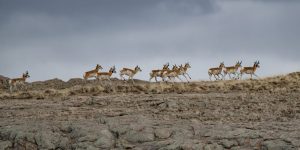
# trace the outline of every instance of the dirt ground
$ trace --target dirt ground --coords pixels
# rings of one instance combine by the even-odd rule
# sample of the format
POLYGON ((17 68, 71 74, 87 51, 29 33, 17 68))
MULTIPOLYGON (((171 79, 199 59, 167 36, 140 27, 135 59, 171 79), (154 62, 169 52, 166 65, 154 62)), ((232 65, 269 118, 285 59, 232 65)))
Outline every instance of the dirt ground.
POLYGON ((111 82, 94 80, 86 82, 80 79, 72 79, 67 82, 56 79, 28 84, 21 90, 10 93, 5 85, 0 86, 0 149, 108 149, 193 149, 206 150, 239 149, 278 150, 284 149, 296 150, 300 149, 300 72, 256 80, 228 81, 203 81, 188 83, 167 84, 163 83, 150 83, 143 81, 138 81, 134 84, 115 79, 111 82))

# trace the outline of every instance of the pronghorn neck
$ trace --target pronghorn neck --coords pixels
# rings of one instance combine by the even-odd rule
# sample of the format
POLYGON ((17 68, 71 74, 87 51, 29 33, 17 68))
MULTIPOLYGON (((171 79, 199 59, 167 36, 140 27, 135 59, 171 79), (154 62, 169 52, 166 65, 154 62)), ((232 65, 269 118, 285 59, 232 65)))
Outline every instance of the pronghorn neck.
POLYGON ((114 69, 110 69, 109 72, 110 77, 114 72, 114 69))
POLYGON ((223 68, 224 67, 220 65, 219 68, 219 70, 222 70, 223 68))
POLYGON ((255 64, 253 67, 253 73, 256 71, 257 67, 255 64))
POLYGON ((186 64, 183 68, 184 71, 187 71, 188 67, 186 64))
POLYGON ((132 73, 135 74, 139 71, 137 70, 139 69, 135 68, 132 73))
POLYGON ((238 70, 239 66, 240 65, 235 65, 234 69, 235 67, 235 70, 238 70))

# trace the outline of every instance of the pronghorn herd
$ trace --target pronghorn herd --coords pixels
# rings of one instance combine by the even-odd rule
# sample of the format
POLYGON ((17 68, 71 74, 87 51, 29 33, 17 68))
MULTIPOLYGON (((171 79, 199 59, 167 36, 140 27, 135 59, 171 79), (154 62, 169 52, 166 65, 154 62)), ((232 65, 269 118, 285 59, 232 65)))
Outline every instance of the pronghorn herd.
MULTIPOLYGON (((214 76, 215 80, 225 80, 227 75, 229 76, 229 79, 242 79, 243 74, 249 74, 252 80, 252 75, 259 77, 255 73, 260 66, 260 62, 255 60, 253 66, 247 67, 242 67, 242 61, 238 61, 235 65, 226 67, 224 63, 225 62, 221 62, 218 67, 209 68, 208 71, 209 78, 211 81, 211 77, 214 76)), ((171 64, 167 63, 163 65, 162 69, 151 70, 149 82, 154 78, 156 83, 160 77, 162 82, 167 82, 169 81, 173 83, 175 82, 176 78, 183 82, 183 80, 179 77, 182 76, 185 78, 188 83, 190 78, 191 79, 190 75, 187 73, 189 68, 192 66, 188 63, 182 64, 178 66, 174 64, 170 70, 169 65, 171 64)), ((111 67, 108 72, 100 72, 103 68, 101 65, 97 64, 95 69, 85 72, 82 79, 88 80, 90 78, 95 78, 98 80, 102 80, 106 79, 110 81, 112 74, 117 72, 115 66, 111 67)), ((126 80, 124 76, 128 76, 128 80, 130 80, 134 83, 133 77, 139 72, 143 70, 137 65, 134 69, 126 68, 122 68, 120 71, 120 78, 125 81, 126 80)), ((16 89, 18 85, 24 85, 26 80, 26 79, 30 77, 28 71, 26 71, 21 78, 10 79, 9 82, 10 91, 12 92, 15 87, 16 89)))
POLYGON ((210 68, 208 71, 208 74, 211 81, 211 77, 213 74, 216 80, 220 80, 225 79, 225 78, 228 73, 229 78, 232 79, 242 79, 243 74, 250 74, 250 76, 251 80, 253 75, 257 77, 258 77, 255 73, 257 68, 261 67, 259 66, 260 62, 259 61, 255 61, 253 66, 251 67, 242 67, 242 61, 238 61, 234 66, 226 67, 225 68, 224 62, 221 62, 219 66, 219 67, 214 68, 210 68), (221 79, 219 75, 223 76, 222 77, 221 79), (232 74, 235 77, 231 77, 232 74), (222 73, 223 70, 223 75, 222 73))
POLYGON ((188 82, 189 82, 186 76, 186 75, 191 79, 190 75, 187 72, 188 68, 192 68, 191 67, 189 63, 185 63, 184 67, 183 65, 177 66, 178 65, 173 65, 172 69, 169 69, 169 63, 166 64, 162 66, 164 67, 162 69, 152 70, 150 73, 150 77, 149 81, 151 81, 154 77, 155 79, 155 81, 158 82, 157 77, 163 78, 162 79, 162 81, 168 81, 165 79, 168 79, 174 83, 174 82, 176 78, 181 81, 183 80, 179 77, 180 75, 185 77, 187 81, 188 82))

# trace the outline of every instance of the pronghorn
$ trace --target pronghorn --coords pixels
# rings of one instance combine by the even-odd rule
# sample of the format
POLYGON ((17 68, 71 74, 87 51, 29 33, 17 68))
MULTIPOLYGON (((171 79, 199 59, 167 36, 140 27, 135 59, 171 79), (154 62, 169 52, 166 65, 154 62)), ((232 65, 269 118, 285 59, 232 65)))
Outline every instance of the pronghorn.
POLYGON ((182 69, 179 70, 181 70, 179 74, 180 75, 184 76, 186 78, 187 82, 189 82, 186 76, 185 76, 186 74, 189 78, 190 79, 192 78, 190 76, 187 72, 188 68, 192 68, 191 67, 189 63, 185 63, 185 64, 183 67, 182 65, 178 66, 182 69))
POLYGON ((128 80, 131 79, 134 84, 133 76, 137 73, 137 72, 142 71, 139 66, 136 66, 134 69, 134 70, 128 68, 124 68, 121 70, 120 71, 120 78, 125 80, 125 77, 124 79, 123 75, 127 75, 128 76, 128 80))
POLYGON ((21 78, 17 78, 11 79, 9 81, 10 92, 12 92, 14 87, 17 88, 18 85, 22 85, 22 87, 25 83, 26 79, 30 77, 28 71, 27 71, 24 73, 23 74, 21 78))
POLYGON ((180 72, 184 69, 181 67, 182 68, 178 67, 176 66, 178 65, 173 65, 173 68, 171 70, 167 70, 163 72, 162 77, 163 78, 169 77, 168 78, 168 79, 173 81, 174 84, 175 78, 178 78, 181 82, 182 80, 179 76, 180 72))
POLYGON ((235 76, 239 75, 238 74, 238 69, 243 66, 241 66, 242 60, 241 62, 237 61, 239 62, 236 62, 235 66, 225 67, 223 71, 224 75, 223 77, 225 80, 226 75, 228 74, 230 79, 232 79, 231 74, 233 74, 235 76))
POLYGON ((97 75, 97 79, 106 79, 110 80, 110 76, 111 77, 113 73, 116 73, 115 66, 114 66, 110 68, 109 72, 98 72, 97 75))
POLYGON ((88 78, 92 78, 93 77, 97 78, 97 74, 99 70, 103 69, 101 65, 97 64, 95 68, 96 69, 94 69, 90 71, 85 72, 83 76, 83 77, 86 81, 88 78))
POLYGON ((169 64, 168 62, 167 64, 163 65, 163 69, 161 70, 152 70, 150 74, 150 78, 149 81, 150 83, 151 79, 155 78, 156 83, 157 81, 157 77, 161 77, 163 71, 168 70, 169 64))
POLYGON ((246 74, 250 74, 251 75, 251 79, 252 79, 252 75, 256 75, 254 76, 258 77, 255 73, 256 69, 260 67, 259 64, 261 63, 259 61, 255 61, 253 66, 251 67, 242 67, 240 71, 240 79, 242 79, 242 75, 245 73, 246 74))
POLYGON ((208 74, 211 81, 211 77, 213 74, 216 80, 220 79, 220 75, 219 77, 220 73, 223 77, 222 73, 222 69, 226 66, 224 66, 224 62, 221 62, 219 66, 220 67, 215 68, 211 68, 208 70, 208 74), (218 76, 218 79, 215 77, 218 76))

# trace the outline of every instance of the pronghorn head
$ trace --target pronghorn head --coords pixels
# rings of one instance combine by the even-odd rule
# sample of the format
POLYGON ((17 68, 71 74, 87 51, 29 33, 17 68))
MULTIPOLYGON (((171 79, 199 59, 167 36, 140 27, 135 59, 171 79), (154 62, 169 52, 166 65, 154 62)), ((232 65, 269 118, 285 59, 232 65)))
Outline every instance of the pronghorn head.
POLYGON ((224 62, 221 62, 219 66, 219 68, 224 68, 225 67, 224 62))
POLYGON ((190 64, 189 63, 185 63, 185 66, 183 67, 187 68, 191 68, 190 64))
POLYGON ((178 70, 183 71, 185 70, 186 65, 184 66, 181 64, 178 68, 178 70))
POLYGON ((169 62, 164 65, 164 66, 169 67, 169 62))
POLYGON ((174 65, 173 66, 172 70, 176 70, 178 68, 176 64, 174 65))
POLYGON ((99 70, 103 69, 101 65, 97 64, 96 66, 96 70, 98 70, 101 69, 99 70))
POLYGON ((135 71, 139 71, 142 72, 141 68, 137 65, 135 68, 135 71))
POLYGON ((111 67, 109 71, 113 73, 116 73, 116 70, 114 65, 112 68, 111 67))
POLYGON ((260 64, 259 66, 260 62, 258 61, 257 60, 254 64, 254 65, 256 68, 260 68, 260 64))
POLYGON ((169 65, 169 62, 163 65, 163 69, 168 69, 169 65))
POLYGON ((238 61, 235 66, 235 67, 240 68, 238 67, 242 67, 242 64, 241 66, 242 62, 241 60, 240 62, 238 61))
POLYGON ((23 78, 29 78, 30 76, 27 70, 24 74, 23 72, 23 78))

